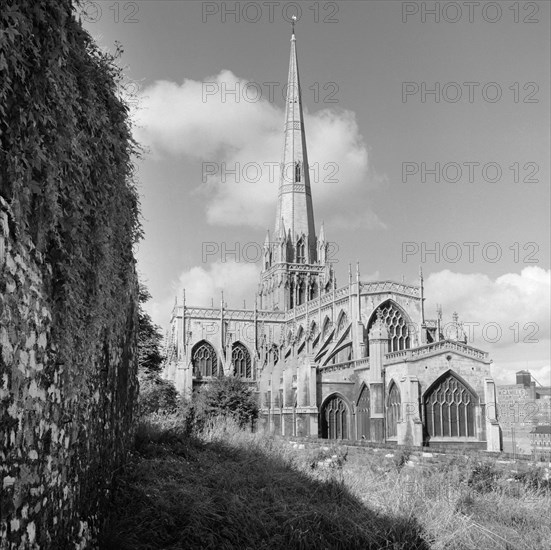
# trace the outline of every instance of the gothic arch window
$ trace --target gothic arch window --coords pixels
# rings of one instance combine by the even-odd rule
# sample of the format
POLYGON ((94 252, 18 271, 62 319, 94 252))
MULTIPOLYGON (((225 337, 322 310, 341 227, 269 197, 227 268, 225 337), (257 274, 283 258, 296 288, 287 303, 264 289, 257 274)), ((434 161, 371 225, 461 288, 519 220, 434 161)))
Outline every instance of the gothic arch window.
POLYGON ((357 431, 358 439, 370 440, 370 395, 368 387, 364 384, 363 384, 357 403, 356 411, 357 425, 357 431))
POLYGON ((216 376, 218 373, 218 360, 217 355, 212 345, 206 341, 200 341, 194 347, 192 353, 192 358, 193 372, 194 376, 216 376))
POLYGON ((339 336, 348 324, 348 320, 347 316, 345 312, 342 312, 339 318, 337 326, 337 333, 339 336))
POLYGON ((270 352, 271 357, 273 360, 274 365, 277 364, 277 363, 279 359, 279 351, 276 345, 274 343, 271 348, 269 354, 270 352))
POLYGON ((295 182, 299 183, 300 181, 301 183, 301 166, 300 162, 296 162, 295 165, 295 182))
POLYGON ((348 439, 349 413, 348 408, 343 398, 338 395, 332 395, 326 402, 322 409, 321 417, 322 433, 322 438, 331 439, 348 439))
POLYGON ((318 297, 318 286, 316 282, 315 281, 311 284, 310 291, 310 299, 312 300, 318 297))
POLYGON ((319 330, 318 326, 314 320, 311 325, 310 331, 310 335, 312 342, 312 346, 314 349, 318 346, 319 342, 319 330))
POLYGON ((299 326, 298 330, 297 331, 297 338, 296 336, 297 342, 299 342, 300 343, 303 338, 304 334, 304 330, 302 326, 299 326))
POLYGON ((392 438, 397 437, 397 425, 401 418, 401 397, 399 389, 396 383, 392 381, 387 398, 386 415, 386 434, 387 438, 392 438))
POLYGON ((299 263, 305 263, 306 261, 305 248, 305 243, 303 238, 302 238, 298 241, 296 249, 297 250, 296 259, 297 257, 296 262, 299 263))
POLYGON ((431 437, 475 437, 475 407, 478 403, 478 399, 475 393, 471 390, 452 372, 448 371, 430 387, 424 399, 425 416, 427 433, 431 437))
MULTIPOLYGON (((382 318, 386 325, 389 333, 389 339, 388 352, 403 350, 411 348, 411 338, 409 332, 409 320, 404 312, 391 300, 388 300, 376 308, 382 312, 382 318)), ((371 317, 367 329, 368 335, 377 318, 376 310, 371 317)), ((367 351, 369 355, 369 346, 367 346, 367 351)))
POLYGON ((306 302, 306 287, 305 282, 301 281, 298 286, 298 290, 297 305, 300 305, 306 302))
POLYGON ((325 340, 329 335, 331 327, 331 322, 328 317, 326 317, 323 323, 322 336, 322 340, 325 340))
POLYGON ((331 356, 329 360, 326 364, 337 364, 342 363, 353 360, 353 352, 352 343, 349 343, 342 347, 335 353, 331 356))
POLYGON ((251 356, 247 348, 241 342, 235 342, 232 347, 232 353, 231 360, 235 375, 244 378, 252 378, 251 356))

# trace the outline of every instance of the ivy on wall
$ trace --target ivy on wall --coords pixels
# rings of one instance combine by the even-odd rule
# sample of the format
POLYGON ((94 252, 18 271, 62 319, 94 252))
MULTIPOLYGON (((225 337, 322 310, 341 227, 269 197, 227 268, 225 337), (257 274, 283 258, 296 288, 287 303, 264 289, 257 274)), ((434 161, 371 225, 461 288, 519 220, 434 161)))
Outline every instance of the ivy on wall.
POLYGON ((0 236, 11 263, 8 272, 0 265, 0 327, 2 334, 0 361, 0 390, 0 437, 3 477, 8 480, 1 504, 2 535, 17 545, 27 536, 46 546, 61 548, 83 536, 83 521, 96 530, 101 499, 105 497, 112 473, 120 464, 131 441, 137 390, 136 339, 138 296, 133 248, 141 236, 138 195, 133 180, 133 161, 140 152, 132 137, 128 109, 116 91, 122 76, 114 55, 102 52, 76 19, 71 0, 0 0, 0 203, 6 227, 0 236), (22 350, 40 365, 21 368, 22 350), (47 504, 42 504, 44 486, 48 488, 47 504))

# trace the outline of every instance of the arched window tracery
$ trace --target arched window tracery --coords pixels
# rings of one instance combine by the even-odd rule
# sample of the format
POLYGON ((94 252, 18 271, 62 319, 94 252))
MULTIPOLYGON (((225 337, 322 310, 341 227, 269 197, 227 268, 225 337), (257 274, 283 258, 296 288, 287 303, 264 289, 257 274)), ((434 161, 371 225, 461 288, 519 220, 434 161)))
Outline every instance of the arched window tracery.
POLYGON ((342 332, 346 327, 348 324, 348 318, 345 312, 343 312, 339 318, 338 324, 337 327, 337 335, 343 334, 342 333, 342 332))
POLYGON ((321 416, 322 418, 322 438, 331 439, 348 439, 349 414, 347 405, 341 397, 337 395, 333 395, 324 405, 321 416))
POLYGON ((427 432, 430 437, 475 437, 475 408, 478 402, 477 396, 450 371, 430 389, 424 400, 426 427, 427 432))
POLYGON ((370 440, 370 395, 368 387, 364 384, 360 393, 357 404, 356 411, 358 439, 370 440))
POLYGON ((206 341, 200 341, 194 348, 192 354, 192 360, 193 372, 195 376, 217 376, 218 372, 218 360, 217 355, 212 345, 206 341))
POLYGON ((247 348, 241 342, 235 342, 232 347, 232 355, 231 359, 235 375, 244 378, 252 378, 251 356, 247 348))
MULTIPOLYGON (((408 320, 400 309, 393 302, 389 300, 377 308, 382 314, 382 318, 388 329, 389 337, 388 352, 398 351, 411 348, 411 338, 409 332, 408 320)), ((367 335, 377 319, 377 315, 373 314, 367 328, 367 335)), ((369 355, 369 346, 367 346, 367 351, 369 355)))
POLYGON ((386 434, 387 438, 397 437, 397 425, 401 418, 401 397, 399 389, 396 383, 393 381, 390 387, 387 399, 386 414, 386 434))
POLYGON ((326 317, 323 323, 322 336, 322 340, 325 340, 329 335, 331 328, 331 322, 328 317, 326 317))
POLYGON ((303 237, 298 241, 296 249, 297 251, 296 258, 296 262, 299 263, 306 263, 305 244, 303 237))

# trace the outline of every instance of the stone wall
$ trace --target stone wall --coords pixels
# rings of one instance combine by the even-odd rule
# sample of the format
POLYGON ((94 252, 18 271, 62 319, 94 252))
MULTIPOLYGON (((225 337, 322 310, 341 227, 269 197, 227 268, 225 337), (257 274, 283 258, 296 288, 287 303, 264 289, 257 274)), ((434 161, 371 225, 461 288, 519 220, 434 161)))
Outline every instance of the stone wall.
POLYGON ((133 440, 133 419, 137 389, 136 334, 138 296, 133 246, 139 236, 138 201, 132 178, 132 156, 134 149, 126 109, 116 94, 117 71, 113 58, 98 49, 76 19, 70 0, 19 0, 0 12, 0 57, 2 64, 0 83, 0 548, 92 548, 109 495, 112 476, 123 462, 133 440))
POLYGON ((92 322, 87 331, 90 341, 85 347, 67 348, 67 339, 60 337, 54 322, 54 308, 50 294, 52 269, 29 239, 15 237, 10 230, 10 209, 0 196, 0 490, 0 548, 47 548, 84 547, 93 539, 101 518, 99 513, 107 501, 112 474, 121 464, 131 443, 134 403, 137 392, 134 331, 136 322, 132 286, 126 297, 126 307, 117 318, 105 322, 101 338, 92 322), (86 356, 79 354, 84 349, 88 350, 86 356))

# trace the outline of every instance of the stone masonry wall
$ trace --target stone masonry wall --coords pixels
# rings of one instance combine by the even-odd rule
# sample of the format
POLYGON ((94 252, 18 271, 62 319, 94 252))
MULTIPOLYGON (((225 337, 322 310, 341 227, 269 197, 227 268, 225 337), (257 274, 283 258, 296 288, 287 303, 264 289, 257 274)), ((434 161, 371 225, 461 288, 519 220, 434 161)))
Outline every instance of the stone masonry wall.
POLYGON ((69 355, 56 336, 50 295, 52 271, 28 239, 18 240, 10 232, 10 210, 0 197, 0 482, 0 548, 84 548, 92 541, 101 518, 99 513, 108 496, 112 473, 121 463, 130 444, 134 398, 137 392, 134 341, 134 305, 129 294, 126 301, 129 307, 117 324, 112 323, 102 340, 90 328, 89 335, 94 341, 88 357, 74 356, 69 363, 60 359, 69 355))
POLYGON ((133 247, 141 235, 137 194, 133 180, 133 160, 136 148, 132 138, 127 107, 116 92, 121 75, 113 55, 99 49, 77 19, 72 0, 0 0, 0 550, 93 548, 108 498, 113 474, 122 465, 133 440, 133 421, 137 392, 137 364, 136 343, 138 291, 133 247))

